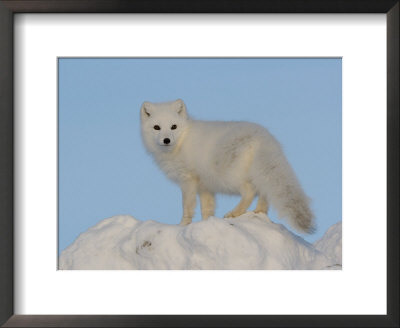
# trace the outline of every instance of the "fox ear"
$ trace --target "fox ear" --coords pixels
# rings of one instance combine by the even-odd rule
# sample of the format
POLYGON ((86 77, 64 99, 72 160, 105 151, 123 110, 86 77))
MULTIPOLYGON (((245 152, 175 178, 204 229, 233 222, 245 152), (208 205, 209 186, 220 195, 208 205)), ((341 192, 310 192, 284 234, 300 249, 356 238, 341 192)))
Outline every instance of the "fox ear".
POLYGON ((142 119, 145 119, 151 116, 149 109, 150 107, 150 103, 148 102, 144 102, 141 107, 141 115, 142 119))
POLYGON ((187 117, 186 108, 186 106, 182 99, 178 99, 175 101, 176 105, 177 113, 182 116, 187 117))

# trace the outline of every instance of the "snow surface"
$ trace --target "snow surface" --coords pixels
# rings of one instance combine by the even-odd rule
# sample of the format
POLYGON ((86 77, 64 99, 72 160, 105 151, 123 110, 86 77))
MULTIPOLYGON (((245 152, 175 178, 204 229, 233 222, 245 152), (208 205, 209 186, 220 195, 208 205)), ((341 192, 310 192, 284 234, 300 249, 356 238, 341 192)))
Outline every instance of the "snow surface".
POLYGON ((59 256, 59 270, 82 269, 245 269, 341 269, 341 224, 333 226, 322 239, 313 245, 286 229, 283 225, 274 223, 264 214, 249 212, 237 218, 227 219, 212 217, 205 221, 195 222, 187 226, 169 225, 151 221, 140 221, 130 216, 116 216, 103 220, 83 233, 68 247, 59 256))
POLYGON ((341 268, 342 262, 342 222, 338 222, 329 228, 323 237, 314 244, 315 248, 331 258, 332 261, 335 262, 335 266, 340 266, 341 268))

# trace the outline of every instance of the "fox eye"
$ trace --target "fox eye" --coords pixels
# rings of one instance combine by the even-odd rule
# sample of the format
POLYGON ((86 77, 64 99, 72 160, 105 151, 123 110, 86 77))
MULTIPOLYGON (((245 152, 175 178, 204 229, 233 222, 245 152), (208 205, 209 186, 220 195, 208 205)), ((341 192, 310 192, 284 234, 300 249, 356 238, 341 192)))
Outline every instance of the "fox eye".
POLYGON ((159 125, 155 125, 153 128, 156 130, 160 130, 161 129, 159 125))
POLYGON ((175 124, 171 126, 171 129, 174 130, 177 128, 177 124, 176 126, 175 124))

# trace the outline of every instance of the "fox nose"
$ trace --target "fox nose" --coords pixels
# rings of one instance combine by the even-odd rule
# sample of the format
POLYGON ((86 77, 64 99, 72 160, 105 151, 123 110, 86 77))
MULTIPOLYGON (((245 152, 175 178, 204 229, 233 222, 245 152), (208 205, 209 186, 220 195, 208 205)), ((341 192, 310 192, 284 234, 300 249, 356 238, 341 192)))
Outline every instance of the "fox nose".
POLYGON ((166 143, 166 145, 170 143, 170 139, 169 138, 165 138, 163 141, 165 145, 166 143))

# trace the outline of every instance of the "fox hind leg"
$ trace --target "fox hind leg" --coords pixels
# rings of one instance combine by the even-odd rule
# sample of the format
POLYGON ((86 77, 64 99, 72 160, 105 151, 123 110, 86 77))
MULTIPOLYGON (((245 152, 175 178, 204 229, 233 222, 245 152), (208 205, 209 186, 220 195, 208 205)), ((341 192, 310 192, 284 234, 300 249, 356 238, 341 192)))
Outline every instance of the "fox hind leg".
POLYGON ((255 196, 255 190, 253 186, 249 183, 245 183, 240 190, 241 197, 242 197, 238 205, 231 211, 227 213, 224 217, 227 218, 231 218, 239 216, 245 213, 248 208, 251 204, 255 196))
POLYGON ((257 201, 256 209, 253 211, 256 213, 263 213, 267 214, 269 206, 269 205, 265 196, 259 195, 258 202, 257 201))

